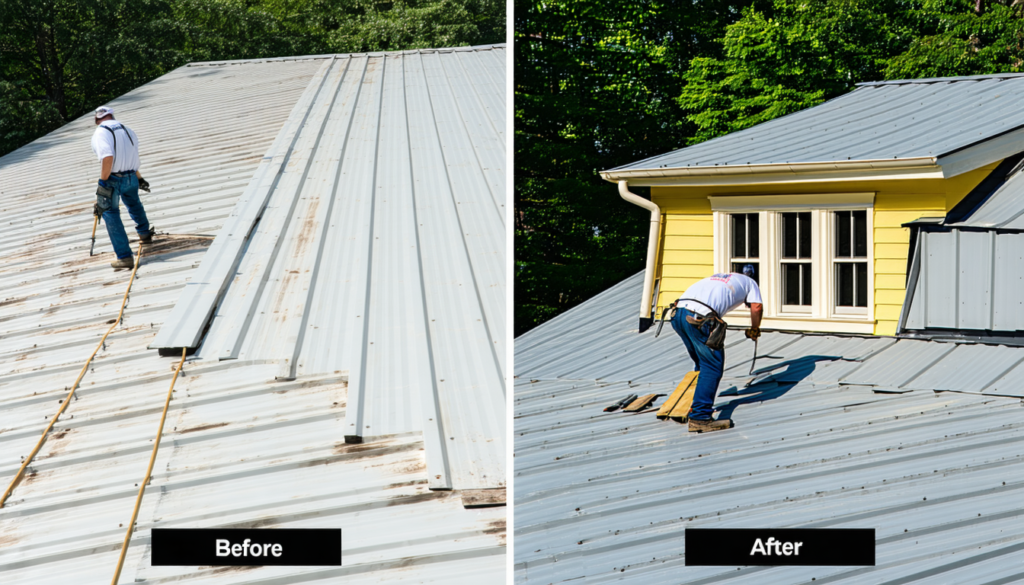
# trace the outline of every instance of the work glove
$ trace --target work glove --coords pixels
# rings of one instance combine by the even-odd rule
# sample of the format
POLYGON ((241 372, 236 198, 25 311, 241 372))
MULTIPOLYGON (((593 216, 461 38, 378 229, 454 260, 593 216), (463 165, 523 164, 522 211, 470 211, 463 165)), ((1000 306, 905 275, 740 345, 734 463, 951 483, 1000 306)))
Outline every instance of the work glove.
POLYGON ((152 192, 151 191, 149 182, 143 178, 139 177, 138 182, 139 188, 148 193, 152 192))
POLYGON ((97 197, 93 212, 95 216, 100 216, 107 210, 111 208, 112 204, 112 199, 113 189, 108 186, 107 182, 99 179, 96 193, 97 197))
POLYGON ((759 338, 761 334, 760 329, 755 327, 745 329, 745 335, 748 339, 755 340, 755 341, 759 338))

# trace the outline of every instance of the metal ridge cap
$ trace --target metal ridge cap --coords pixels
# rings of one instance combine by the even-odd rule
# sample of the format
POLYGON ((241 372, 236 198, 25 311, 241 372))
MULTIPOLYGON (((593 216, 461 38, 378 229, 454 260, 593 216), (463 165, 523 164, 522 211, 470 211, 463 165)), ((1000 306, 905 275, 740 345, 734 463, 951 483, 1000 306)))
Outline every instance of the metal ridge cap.
POLYGON ((666 168, 636 169, 614 169, 599 172, 603 179, 612 182, 634 178, 655 178, 765 174, 792 173, 823 171, 868 170, 920 168, 938 167, 937 158, 931 156, 889 159, 875 159, 815 162, 783 163, 762 163, 758 164, 701 166, 666 168))
POLYGON ((506 48, 506 43, 495 43, 482 45, 413 49, 389 51, 376 51, 357 53, 347 53, 276 57, 229 60, 200 61, 188 63, 181 67, 192 67, 249 64, 254 64, 270 62, 297 61, 336 58, 349 58, 367 56, 375 57, 395 55, 434 53, 467 52, 474 52, 506 48))
POLYGON ((890 80, 863 82, 856 83, 856 87, 867 87, 891 85, 924 84, 966 81, 979 81, 989 79, 1008 79, 1024 77, 1024 73, 997 73, 993 74, 985 74, 972 76, 946 77, 912 79, 890 80))

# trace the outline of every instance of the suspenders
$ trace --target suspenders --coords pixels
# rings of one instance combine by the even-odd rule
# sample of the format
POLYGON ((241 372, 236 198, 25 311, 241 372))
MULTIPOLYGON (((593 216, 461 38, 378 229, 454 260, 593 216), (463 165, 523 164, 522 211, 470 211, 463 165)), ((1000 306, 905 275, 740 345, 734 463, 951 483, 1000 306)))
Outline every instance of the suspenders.
MULTIPOLYGON (((100 126, 105 129, 111 133, 114 143, 114 157, 115 163, 117 154, 116 135, 115 130, 108 126, 104 126, 100 126)), ((134 147, 134 142, 131 137, 131 135, 127 127, 119 123, 118 128, 123 129, 130 142, 131 142, 134 147)))

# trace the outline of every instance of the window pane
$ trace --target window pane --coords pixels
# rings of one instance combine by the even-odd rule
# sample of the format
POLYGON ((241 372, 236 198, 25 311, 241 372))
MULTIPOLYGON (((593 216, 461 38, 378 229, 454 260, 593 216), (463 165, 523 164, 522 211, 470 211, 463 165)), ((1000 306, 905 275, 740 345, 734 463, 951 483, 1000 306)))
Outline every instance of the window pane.
POLYGON ((837 297, 836 301, 837 305, 847 307, 854 306, 854 282, 853 278, 854 272, 854 265, 850 263, 836 263, 836 289, 837 297))
POLYGON ((732 257, 746 257, 746 214, 732 214, 732 257))
POLYGON ((811 258, 811 212, 802 212, 798 214, 799 255, 800 258, 811 258))
POLYGON ((802 295, 801 294, 802 300, 801 304, 807 306, 811 305, 811 264, 800 264, 802 275, 801 281, 802 295))
POLYGON ((783 303, 787 305, 800 305, 800 264, 782 264, 783 280, 783 303))
POLYGON ((748 214, 748 257, 753 258, 759 258, 759 218, 758 214, 748 214))
POLYGON ((867 263, 856 263, 856 306, 861 307, 867 307, 868 288, 867 263))
POLYGON ((797 213, 782 213, 782 234, 783 252, 782 254, 784 258, 797 258, 797 213))
POLYGON ((732 272, 743 274, 743 267, 747 264, 753 265, 754 270, 754 274, 751 278, 760 285, 759 278, 759 263, 755 262, 750 262, 746 263, 732 263, 732 272))
POLYGON ((847 211, 840 211, 835 212, 836 238, 836 257, 847 258, 851 256, 850 216, 851 212, 847 211))
POLYGON ((866 210, 852 211, 853 219, 854 249, 854 256, 859 257, 867 257, 867 233, 866 210))

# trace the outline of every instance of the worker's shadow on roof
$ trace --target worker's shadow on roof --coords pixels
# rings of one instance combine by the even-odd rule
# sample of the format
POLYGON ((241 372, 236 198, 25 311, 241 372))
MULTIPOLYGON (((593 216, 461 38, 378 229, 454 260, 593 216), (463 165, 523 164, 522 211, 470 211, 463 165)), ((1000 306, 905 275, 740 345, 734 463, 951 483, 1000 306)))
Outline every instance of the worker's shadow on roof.
POLYGON ((748 386, 733 386, 718 393, 719 398, 734 396, 738 397, 722 405, 716 407, 720 412, 719 418, 731 418, 735 409, 741 405, 756 403, 778 398, 786 393, 801 381, 805 379, 815 370, 817 362, 823 361, 830 362, 842 358, 838 356, 817 355, 810 355, 791 360, 784 361, 774 365, 758 369, 754 372, 755 380, 748 386))

